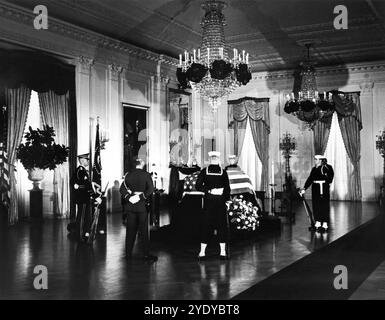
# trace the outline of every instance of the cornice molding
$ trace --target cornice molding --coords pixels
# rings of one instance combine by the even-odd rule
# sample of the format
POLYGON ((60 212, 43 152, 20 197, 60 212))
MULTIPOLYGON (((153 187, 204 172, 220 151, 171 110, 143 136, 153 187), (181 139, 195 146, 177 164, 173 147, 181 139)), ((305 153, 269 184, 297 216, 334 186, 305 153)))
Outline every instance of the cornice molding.
MULTIPOLYGON (((55 18, 51 17, 49 19, 49 28, 46 32, 52 33, 71 38, 71 39, 107 50, 112 50, 121 54, 128 54, 131 56, 155 62, 161 61, 166 64, 174 66, 177 66, 178 62, 177 59, 164 55, 157 54, 148 50, 140 48, 135 46, 97 33, 65 22, 55 18)), ((19 23, 33 27, 33 20, 35 16, 33 12, 7 2, 1 1, 0 4, 0 17, 19 23)), ((57 51, 58 46, 49 46, 47 41, 42 40, 38 41, 29 37, 23 37, 16 33, 13 33, 12 36, 16 36, 16 40, 33 46, 52 51, 57 51)), ((62 51, 74 58, 82 53, 67 49, 62 51)), ((106 57, 100 61, 105 63, 108 58, 106 57)), ((10 39, 9 35, 4 34, 5 38, 10 39)))
MULTIPOLYGON (((351 64, 335 66, 325 67, 316 68, 317 77, 331 75, 359 73, 370 72, 385 72, 385 61, 379 61, 377 62, 371 62, 359 64, 351 64)), ((294 70, 283 70, 281 71, 263 72, 259 72, 253 73, 253 80, 278 80, 293 79, 294 70)))

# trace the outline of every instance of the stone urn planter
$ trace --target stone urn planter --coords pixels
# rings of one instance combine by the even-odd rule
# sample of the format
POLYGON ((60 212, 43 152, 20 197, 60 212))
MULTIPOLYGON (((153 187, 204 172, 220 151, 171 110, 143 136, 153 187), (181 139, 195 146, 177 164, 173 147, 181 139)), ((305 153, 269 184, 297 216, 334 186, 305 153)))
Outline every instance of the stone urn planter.
POLYGON ((44 169, 36 168, 32 168, 34 169, 29 169, 27 170, 28 174, 28 179, 33 182, 33 189, 35 190, 39 190, 39 184, 44 178, 44 174, 45 170, 44 169))

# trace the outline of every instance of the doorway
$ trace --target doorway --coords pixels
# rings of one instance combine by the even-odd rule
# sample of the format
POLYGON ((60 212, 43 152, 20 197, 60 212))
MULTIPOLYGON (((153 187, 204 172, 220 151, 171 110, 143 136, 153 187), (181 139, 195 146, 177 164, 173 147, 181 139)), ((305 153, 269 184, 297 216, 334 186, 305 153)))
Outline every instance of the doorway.
POLYGON ((145 161, 145 171, 148 167, 148 136, 147 132, 148 122, 148 107, 123 103, 124 135, 124 157, 123 161, 124 165, 124 173, 128 172, 135 168, 135 160, 139 158, 145 161))

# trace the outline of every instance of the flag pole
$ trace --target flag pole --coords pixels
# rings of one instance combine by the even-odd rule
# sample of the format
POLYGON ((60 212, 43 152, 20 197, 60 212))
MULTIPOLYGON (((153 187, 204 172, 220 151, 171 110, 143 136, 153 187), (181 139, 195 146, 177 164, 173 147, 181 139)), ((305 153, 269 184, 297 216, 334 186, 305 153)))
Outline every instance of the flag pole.
POLYGON ((92 130, 93 122, 94 118, 90 117, 89 120, 89 176, 92 182, 92 130))

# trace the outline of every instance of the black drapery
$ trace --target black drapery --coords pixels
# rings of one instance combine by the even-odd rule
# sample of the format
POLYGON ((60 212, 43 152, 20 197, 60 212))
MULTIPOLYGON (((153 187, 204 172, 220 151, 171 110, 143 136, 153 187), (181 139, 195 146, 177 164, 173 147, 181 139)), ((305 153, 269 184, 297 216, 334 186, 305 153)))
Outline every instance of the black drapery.
MULTIPOLYGON (((23 86, 40 93, 51 91, 58 95, 69 94, 69 122, 68 126, 70 150, 69 159, 69 166, 70 176, 76 170, 77 143, 76 99, 75 94, 75 66, 69 64, 52 56, 39 51, 19 50, 0 50, 0 91, 2 96, 6 88, 11 89, 19 88, 23 86)), ((71 202, 71 216, 74 216, 74 207, 72 199, 71 202)), ((71 193, 71 199, 74 197, 71 193)))

